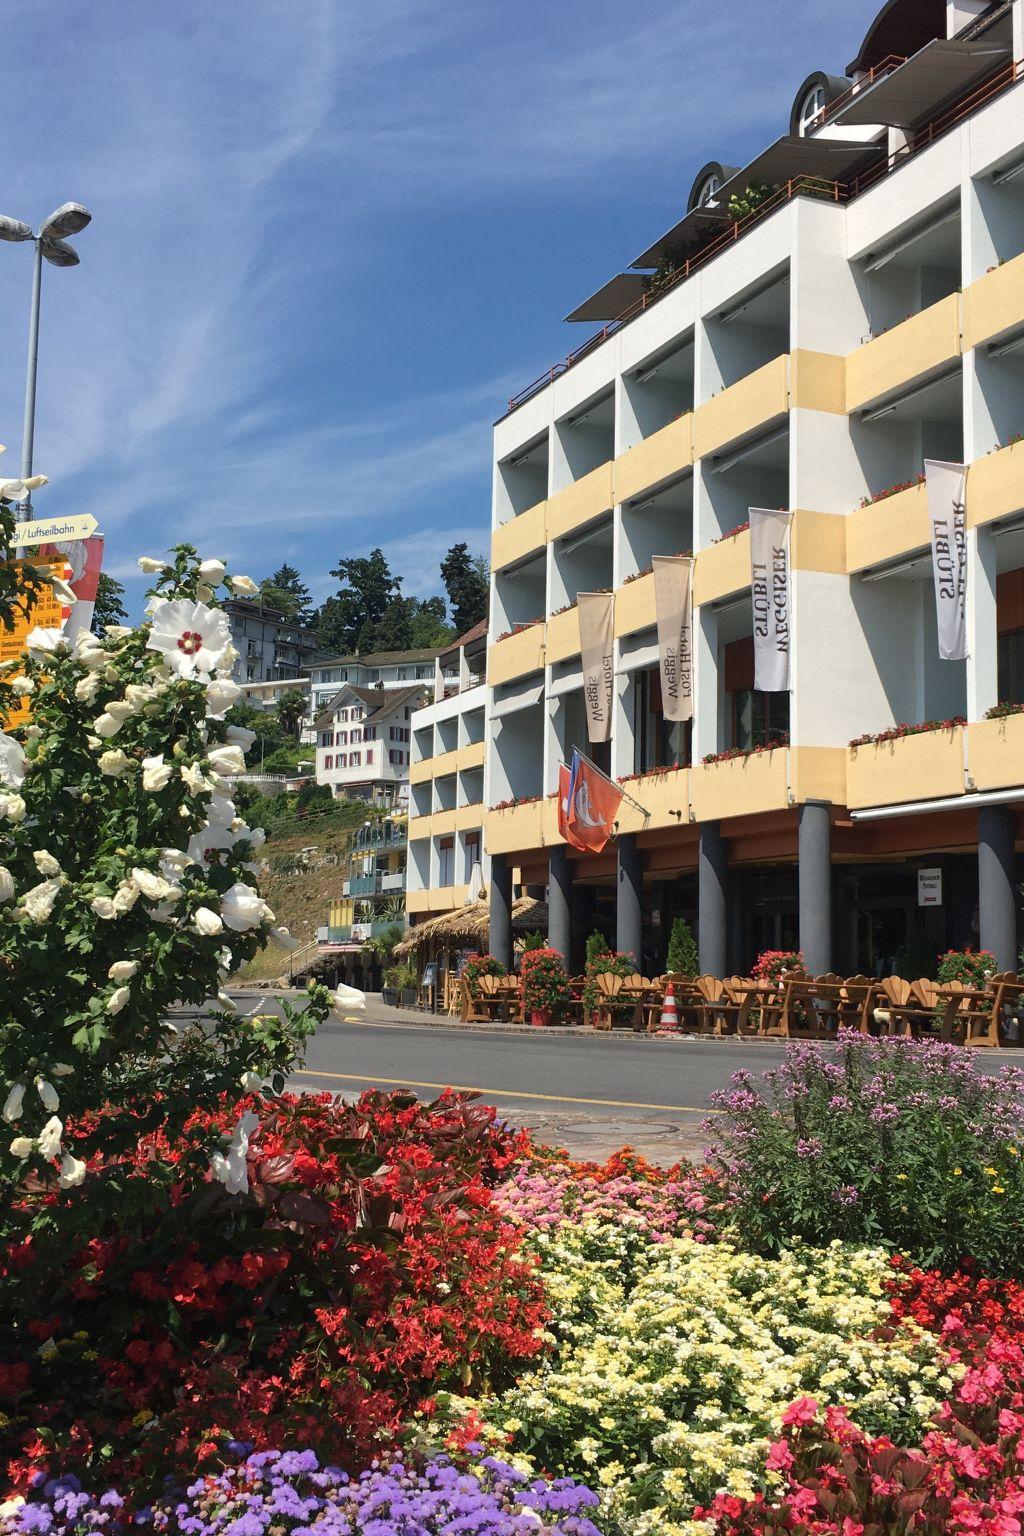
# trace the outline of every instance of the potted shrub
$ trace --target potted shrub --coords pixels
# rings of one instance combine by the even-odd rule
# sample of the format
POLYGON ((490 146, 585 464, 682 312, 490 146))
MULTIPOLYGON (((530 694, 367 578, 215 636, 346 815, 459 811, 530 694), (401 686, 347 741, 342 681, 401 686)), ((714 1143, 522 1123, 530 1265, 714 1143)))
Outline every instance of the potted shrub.
POLYGON ((962 950, 950 949, 940 957, 936 979, 941 984, 958 981, 971 988, 983 990, 998 967, 995 956, 988 950, 974 950, 969 946, 962 950))
POLYGON ((602 1027, 610 1027, 613 1014, 634 1011, 636 1005, 634 1000, 621 1001, 603 994, 598 987, 597 977, 602 974, 611 974, 625 978, 636 974, 637 966, 635 957, 631 954, 595 949, 595 953, 589 956, 586 963, 583 996, 585 1017, 592 1019, 599 1014, 606 1017, 607 1023, 602 1027))
POLYGON ((669 942, 667 958, 667 972, 694 978, 699 972, 699 962, 698 949, 690 926, 684 918, 676 917, 673 922, 669 942))
POLYGON ((553 1017, 563 1010, 571 997, 567 973, 559 952, 549 947, 528 950, 522 957, 521 975, 523 1010, 531 1025, 542 1027, 550 1024, 553 1017))
POLYGON ((507 975, 507 969, 503 963, 490 954, 471 953, 467 956, 461 974, 468 984, 472 993, 476 994, 478 977, 485 974, 501 977, 507 975))
POLYGON ((758 980, 776 982, 789 973, 794 971, 801 972, 805 970, 804 958, 801 951, 765 950, 759 954, 751 972, 752 977, 758 980))
POLYGON ((397 1006, 399 1002, 399 991, 398 972, 399 968, 397 963, 386 968, 383 974, 383 982, 381 994, 382 1000, 385 1006, 397 1006))

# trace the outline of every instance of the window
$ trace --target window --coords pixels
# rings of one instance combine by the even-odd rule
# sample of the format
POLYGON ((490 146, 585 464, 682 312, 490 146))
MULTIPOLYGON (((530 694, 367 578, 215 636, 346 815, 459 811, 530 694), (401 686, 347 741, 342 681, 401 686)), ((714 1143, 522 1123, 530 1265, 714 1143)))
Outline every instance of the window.
POLYGON ((690 765, 692 723, 670 722, 664 718, 662 701, 660 672, 658 668, 651 668, 634 675, 634 772, 644 772, 657 767, 677 767, 690 765))
POLYGON ((408 669, 404 667, 399 667, 397 670, 397 680, 402 681, 407 680, 408 674, 408 669))
POLYGON ((354 744, 362 740, 362 731, 358 728, 354 728, 350 734, 350 741, 354 744))
POLYGON ((341 768, 347 767, 348 761, 347 754, 342 753, 337 755, 336 760, 336 767, 341 768))
POLYGON ((454 837, 446 837, 439 840, 439 885, 444 886, 454 885, 454 837))
POLYGON ((377 728, 372 726, 368 726, 363 728, 363 741, 375 741, 377 738, 377 728))
POLYGON ((745 751, 775 742, 782 743, 788 742, 789 724, 789 693, 764 693, 751 689, 736 690, 732 695, 732 746, 745 751))
POLYGON ((335 738, 336 744, 341 745, 348 745, 348 732, 345 730, 337 730, 335 738))
POLYGON ((324 766, 325 770, 330 770, 333 766, 333 758, 330 754, 325 757, 324 766))
POLYGON ((702 207, 706 205, 719 189, 721 185, 721 180, 717 174, 712 173, 705 180, 701 186, 697 197, 695 206, 702 207))
POLYGON ((355 767, 361 766, 362 757, 361 756, 361 752, 352 752, 350 755, 350 766, 355 767))
POLYGON ((827 105, 824 86, 819 83, 812 87, 806 94, 801 104, 798 131, 800 136, 806 136, 815 125, 815 120, 827 105))
POLYGON ((322 748, 332 747, 334 744, 334 736, 333 732, 325 731, 320 734, 320 744, 322 748))
POLYGON ((467 883, 471 880, 474 866, 480 862, 480 831, 465 833, 464 841, 465 857, 465 877, 467 883))
POLYGON ((997 625, 998 699, 999 703, 1016 704, 1024 702, 1024 568, 999 574, 997 578, 997 625))

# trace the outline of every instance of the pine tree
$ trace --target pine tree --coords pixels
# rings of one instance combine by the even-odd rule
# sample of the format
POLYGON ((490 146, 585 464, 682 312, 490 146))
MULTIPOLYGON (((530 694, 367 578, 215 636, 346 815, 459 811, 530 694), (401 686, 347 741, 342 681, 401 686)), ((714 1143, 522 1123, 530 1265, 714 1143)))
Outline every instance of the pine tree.
POLYGON ((699 952, 691 929, 685 918, 677 917, 673 921, 668 948, 667 967, 669 972, 689 977, 696 976, 699 971, 699 952))
POLYGON ((452 613, 452 618, 457 634, 462 635, 487 615, 489 590, 489 582, 486 562, 480 557, 471 557, 466 542, 459 542, 450 547, 440 567, 441 575, 447 591, 452 613))

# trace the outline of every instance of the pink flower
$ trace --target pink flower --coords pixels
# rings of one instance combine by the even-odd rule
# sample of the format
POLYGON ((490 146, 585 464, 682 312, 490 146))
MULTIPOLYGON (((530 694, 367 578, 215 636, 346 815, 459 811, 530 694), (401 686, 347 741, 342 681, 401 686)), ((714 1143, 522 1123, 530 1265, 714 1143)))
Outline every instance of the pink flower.
POLYGON ((775 1471, 788 1472, 794 1463, 794 1457, 787 1443, 783 1439, 771 1444, 766 1460, 766 1468, 775 1471))
POLYGON ((795 1425, 799 1427, 804 1427, 813 1423, 817 1415, 819 1408, 818 1401, 807 1395, 796 1400, 785 1409, 782 1416, 782 1425, 795 1425))

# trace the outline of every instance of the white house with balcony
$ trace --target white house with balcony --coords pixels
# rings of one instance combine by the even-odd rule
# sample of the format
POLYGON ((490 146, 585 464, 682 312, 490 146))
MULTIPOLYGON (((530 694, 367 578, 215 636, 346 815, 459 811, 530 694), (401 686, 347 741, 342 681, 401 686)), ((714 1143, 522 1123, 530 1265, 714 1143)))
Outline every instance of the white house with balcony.
POLYGON ((441 651, 437 648, 419 648, 407 651, 391 651, 333 657, 323 657, 311 668, 310 679, 312 706, 314 716, 327 707, 338 689, 345 684, 368 688, 399 688, 417 682, 429 685, 435 677, 435 666, 441 651))
POLYGON ((426 692, 423 683, 391 689, 346 684, 336 691, 316 720, 316 783, 328 785, 336 798, 361 799, 381 806, 398 806, 407 800, 411 743, 411 716, 426 692))

